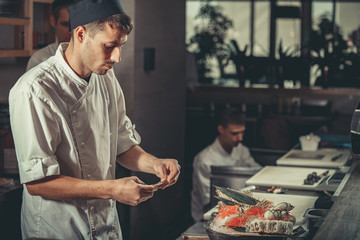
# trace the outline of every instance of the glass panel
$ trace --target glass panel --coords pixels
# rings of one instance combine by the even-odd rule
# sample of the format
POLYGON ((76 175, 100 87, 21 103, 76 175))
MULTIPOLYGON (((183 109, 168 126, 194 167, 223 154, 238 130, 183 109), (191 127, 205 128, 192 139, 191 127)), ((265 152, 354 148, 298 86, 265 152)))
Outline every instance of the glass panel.
POLYGON ((277 33, 276 34, 276 53, 275 55, 278 60, 280 57, 279 53, 280 43, 282 46, 282 51, 285 55, 290 56, 300 56, 301 34, 301 20, 299 19, 277 19, 276 24, 277 33))
MULTIPOLYGON (((188 43, 192 35, 193 37, 195 30, 194 32, 195 25, 196 25, 200 22, 197 20, 196 22, 195 17, 198 13, 201 5, 200 1, 187 1, 186 4, 186 30, 185 34, 186 38, 186 43, 188 43)), ((189 49, 190 51, 193 49, 189 49)))
POLYGON ((253 55, 261 57, 259 56, 265 57, 269 56, 270 32, 270 2, 261 1, 259 2, 255 2, 254 25, 254 38, 253 55))
MULTIPOLYGON (((279 53, 280 43, 282 46, 282 52, 288 56, 300 56, 301 34, 301 20, 293 18, 278 18, 276 22, 276 37, 275 56, 278 60, 280 56, 279 53)), ((278 1, 277 6, 301 7, 300 1, 278 1)))
POLYGON ((328 19, 332 19, 333 6, 332 2, 322 2, 314 1, 312 5, 312 14, 313 28, 314 30, 318 30, 318 25, 322 17, 326 16, 328 19))
MULTIPOLYGON (((316 31, 319 31, 319 26, 323 18, 327 18, 330 22, 332 18, 333 7, 333 3, 330 1, 314 1, 312 4, 312 29, 316 31)), ((321 77, 322 73, 321 68, 318 64, 315 64, 311 66, 310 73, 310 81, 309 79, 310 86, 315 86, 317 80, 321 77)), ((314 56, 318 57, 320 56, 316 55, 314 56)))
POLYGON ((294 0, 290 0, 286 1, 282 0, 283 1, 277 1, 277 6, 296 6, 300 7, 301 5, 300 1, 294 0))
POLYGON ((349 41, 348 42, 348 46, 352 46, 360 44, 359 43, 359 39, 358 39, 360 31, 360 3, 348 2, 350 3, 341 2, 343 3, 337 3, 336 8, 336 22, 339 26, 344 39, 349 41))
MULTIPOLYGON (((223 15, 232 21, 233 25, 226 33, 224 40, 225 44, 230 44, 230 40, 235 40, 240 50, 245 52, 246 56, 250 54, 250 18, 251 10, 249 1, 210 1, 211 6, 219 7, 219 9, 223 15), (248 46, 246 52, 245 49, 246 45, 248 46)), ((200 1, 186 1, 186 43, 189 44, 191 37, 193 37, 195 33, 195 27, 199 26, 204 29, 208 23, 205 19, 195 19, 203 3, 200 1)), ((206 73, 206 77, 211 78, 220 78, 221 74, 218 61, 214 56, 210 59, 207 59, 207 63, 210 71, 206 73)), ((230 77, 236 73, 234 62, 230 61, 224 66, 223 71, 230 77)), ((194 44, 187 49, 191 52, 196 51, 196 44, 194 44)))
POLYGON ((334 5, 331 1, 325 2, 314 2, 312 15, 313 19, 313 30, 317 31, 312 34, 311 49, 312 62, 317 63, 312 66, 313 73, 310 80, 314 85, 321 86, 346 87, 359 87, 360 73, 357 67, 360 61, 358 55, 359 49, 360 17, 359 13, 360 9, 360 2, 338 2, 334 5), (333 25, 333 18, 335 19, 335 26, 333 25), (333 15, 335 6, 335 18, 333 15))
MULTIPOLYGON (((251 53, 251 0, 241 0, 235 1, 226 0, 222 1, 210 1, 211 6, 219 7, 218 11, 234 25, 228 29, 224 37, 225 44, 229 45, 231 40, 235 40, 240 52, 236 61, 241 64, 234 65, 233 59, 228 61, 223 56, 229 57, 230 50, 225 46, 226 50, 219 53, 224 55, 218 58, 217 57, 206 58, 206 67, 202 66, 204 71, 199 71, 199 77, 205 76, 206 80, 219 82, 228 81, 227 79, 245 80, 251 80, 252 83, 258 81, 263 82, 258 75, 254 74, 260 72, 260 69, 265 69, 265 77, 276 78, 276 73, 272 70, 267 68, 270 45, 270 1, 254 0, 254 39, 252 53, 256 61, 263 61, 265 65, 263 66, 257 62, 246 61, 251 53), (249 64, 245 67, 242 63, 249 64)), ((339 30, 337 35, 333 38, 332 34, 333 28, 331 23, 333 11, 333 0, 312 0, 311 12, 313 32, 306 34, 302 48, 310 51, 311 59, 310 81, 305 75, 304 83, 313 86, 339 86, 345 82, 340 79, 350 79, 359 78, 359 81, 347 82, 348 86, 354 86, 354 82, 360 82, 360 78, 353 68, 347 66, 356 65, 355 60, 348 61, 348 58, 340 57, 337 66, 328 66, 334 62, 324 61, 326 56, 338 56, 338 54, 333 54, 340 45, 345 46, 340 53, 356 53, 360 52, 359 40, 360 30, 360 2, 336 2, 336 24, 339 30), (341 36, 345 41, 337 41, 336 36, 341 36)), ((300 57, 301 39, 301 20, 297 18, 278 18, 276 22, 275 57, 279 60, 280 42, 282 46, 282 52, 287 56, 295 57, 293 60, 302 61, 303 65, 308 63, 296 57, 300 57)), ((186 44, 195 34, 195 26, 205 28, 209 26, 209 19, 195 19, 201 7, 207 1, 195 0, 186 0, 186 44)), ((277 2, 277 6, 289 6, 302 7, 302 0, 282 0, 277 2)), ((196 43, 187 48, 191 53, 196 51, 196 43)), ((213 39, 214 34, 209 36, 205 34, 202 38, 213 39)))

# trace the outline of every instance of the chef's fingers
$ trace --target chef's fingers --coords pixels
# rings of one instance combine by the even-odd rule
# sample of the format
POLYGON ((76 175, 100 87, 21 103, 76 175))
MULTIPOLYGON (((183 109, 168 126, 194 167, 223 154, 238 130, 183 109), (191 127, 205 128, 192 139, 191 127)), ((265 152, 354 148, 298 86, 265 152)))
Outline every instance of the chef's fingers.
POLYGON ((158 174, 156 174, 160 179, 161 181, 166 180, 167 180, 168 176, 168 168, 166 164, 162 164, 160 168, 159 166, 157 173, 158 171, 158 174))
POLYGON ((177 179, 173 179, 173 180, 167 183, 166 184, 166 185, 161 186, 161 189, 164 189, 176 183, 177 181, 177 179))
POLYGON ((143 192, 148 193, 152 193, 158 189, 152 185, 140 184, 139 185, 141 189, 140 188, 140 193, 145 193, 143 192))
POLYGON ((135 176, 131 176, 130 179, 131 177, 134 181, 135 182, 139 184, 144 184, 145 186, 145 183, 137 177, 135 176))
POLYGON ((176 160, 174 161, 176 161, 175 164, 170 165, 169 172, 166 180, 167 180, 168 183, 173 183, 174 179, 175 181, 176 182, 180 174, 180 171, 181 167, 176 160))
POLYGON ((157 189, 156 187, 156 190, 153 186, 149 185, 142 185, 141 188, 140 194, 141 198, 140 198, 139 202, 142 202, 148 200, 148 199, 153 197, 154 193, 157 189))
POLYGON ((145 200, 150 198, 153 197, 154 192, 142 192, 141 195, 141 199, 145 199, 145 200))

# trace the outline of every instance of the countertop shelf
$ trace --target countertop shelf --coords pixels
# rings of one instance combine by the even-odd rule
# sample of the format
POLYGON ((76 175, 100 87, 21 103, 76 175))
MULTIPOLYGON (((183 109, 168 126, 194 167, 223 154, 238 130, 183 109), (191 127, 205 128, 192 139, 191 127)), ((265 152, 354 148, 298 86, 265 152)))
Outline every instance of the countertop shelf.
POLYGON ((25 25, 29 25, 30 23, 30 18, 26 17, 25 18, 17 17, 0 17, 0 25, 20 25, 18 26, 25 25))
MULTIPOLYGON (((18 14, 22 17, 14 17, 0 16, 0 25, 4 25, 15 26, 14 43, 14 49, 0 49, 0 58, 21 57, 30 57, 34 52, 33 47, 34 43, 33 42, 34 4, 35 3, 47 4, 49 8, 53 0, 24 0, 23 6, 24 12, 23 14, 18 14), (16 27, 18 26, 24 26, 22 27, 16 27)), ((45 21, 44 31, 49 32, 50 27, 50 23, 47 21, 45 21)), ((22 8, 18 5, 19 10, 22 8)), ((48 12, 51 10, 46 10, 44 11, 48 12)))
POLYGON ((31 55, 31 51, 27 50, 19 49, 8 49, 4 50, 0 50, 0 57, 27 57, 31 55))

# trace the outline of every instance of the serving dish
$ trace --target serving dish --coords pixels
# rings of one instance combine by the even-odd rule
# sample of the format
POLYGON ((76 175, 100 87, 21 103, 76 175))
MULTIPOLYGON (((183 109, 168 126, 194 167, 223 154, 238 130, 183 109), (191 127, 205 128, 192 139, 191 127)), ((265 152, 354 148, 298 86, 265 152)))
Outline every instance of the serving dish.
POLYGON ((269 234, 256 233, 246 232, 238 232, 234 231, 234 233, 230 234, 219 232, 216 231, 211 228, 211 223, 216 216, 217 214, 214 213, 211 218, 207 222, 205 226, 205 229, 210 239, 211 240, 255 240, 259 239, 276 240, 281 240, 286 239, 290 236, 285 235, 269 234))

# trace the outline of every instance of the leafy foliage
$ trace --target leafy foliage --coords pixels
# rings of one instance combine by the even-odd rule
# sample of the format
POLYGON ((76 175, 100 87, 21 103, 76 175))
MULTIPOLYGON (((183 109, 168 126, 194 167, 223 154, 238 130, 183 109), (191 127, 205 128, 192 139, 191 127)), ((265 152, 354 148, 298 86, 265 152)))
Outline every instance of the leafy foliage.
POLYGON ((330 20, 328 16, 322 16, 318 25, 318 29, 313 29, 310 35, 309 41, 305 47, 310 51, 311 64, 317 66, 317 72, 318 76, 315 84, 326 87, 329 86, 345 87, 354 86, 360 87, 360 72, 358 67, 360 62, 358 53, 350 52, 347 43, 342 34, 340 27, 330 20))
POLYGON ((195 55, 198 68, 198 75, 204 77, 206 73, 210 71, 208 63, 209 58, 218 56, 219 52, 222 50, 227 33, 228 30, 234 26, 231 20, 222 14, 222 8, 219 6, 215 6, 211 5, 209 1, 207 0, 202 2, 202 5, 195 19, 201 19, 200 24, 195 26, 195 34, 190 39, 188 45, 188 49, 192 49, 195 55))
MULTIPOLYGON (((230 197, 229 198, 228 201, 231 201, 237 204, 241 203, 251 205, 256 205, 259 201, 254 198, 253 198, 241 193, 241 192, 228 188, 221 187, 217 186, 215 186, 216 190, 219 191, 226 196, 230 197)), ((228 204, 231 205, 235 205, 233 204, 228 204)), ((224 198, 223 196, 222 198, 224 198)))

